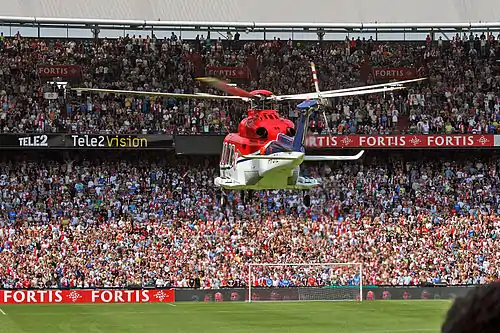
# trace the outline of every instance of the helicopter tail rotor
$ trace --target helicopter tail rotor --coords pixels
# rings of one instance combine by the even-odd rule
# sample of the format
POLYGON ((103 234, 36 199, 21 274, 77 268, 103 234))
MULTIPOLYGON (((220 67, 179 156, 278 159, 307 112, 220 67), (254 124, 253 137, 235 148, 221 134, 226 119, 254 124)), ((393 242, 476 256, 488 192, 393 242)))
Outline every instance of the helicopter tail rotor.
POLYGON ((317 77, 317 74, 314 62, 311 62, 311 67, 313 79, 314 84, 316 92, 319 94, 320 94, 319 85, 317 77))
POLYGON ((328 99, 323 97, 319 88, 319 81, 317 77, 317 73, 316 69, 315 64, 314 62, 311 62, 311 66, 312 76, 316 92, 318 96, 318 98, 317 99, 320 105, 328 105, 328 99))
MULTIPOLYGON (((318 103, 320 107, 326 105, 327 105, 328 101, 327 99, 321 97, 321 93, 319 88, 319 84, 317 76, 316 68, 314 62, 311 62, 311 67, 313 80, 316 92, 318 95, 318 103)), ((324 119, 326 128, 329 134, 331 133, 328 122, 325 112, 323 108, 320 108, 324 119)))

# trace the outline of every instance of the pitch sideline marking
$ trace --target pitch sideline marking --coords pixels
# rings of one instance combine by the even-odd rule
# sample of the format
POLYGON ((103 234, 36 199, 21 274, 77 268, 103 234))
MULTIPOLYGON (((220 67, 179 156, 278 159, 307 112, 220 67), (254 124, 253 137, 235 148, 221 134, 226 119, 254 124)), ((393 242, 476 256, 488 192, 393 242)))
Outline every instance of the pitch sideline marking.
POLYGON ((405 329, 387 330, 369 331, 364 331, 360 333, 391 333, 402 332, 400 333, 407 332, 417 332, 432 331, 436 331, 436 329, 432 329, 428 328, 430 329, 405 329))
POLYGON ((173 307, 174 307, 178 306, 172 303, 166 303, 169 305, 173 307))
POLYGON ((8 315, 3 311, 4 310, 0 308, 0 313, 5 316, 8 315))

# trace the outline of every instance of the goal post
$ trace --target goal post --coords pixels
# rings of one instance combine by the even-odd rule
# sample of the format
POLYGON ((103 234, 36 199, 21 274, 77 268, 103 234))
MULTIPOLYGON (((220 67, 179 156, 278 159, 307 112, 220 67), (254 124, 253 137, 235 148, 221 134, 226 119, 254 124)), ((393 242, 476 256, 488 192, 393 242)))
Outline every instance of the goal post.
POLYGON ((363 301, 363 276, 361 263, 286 263, 282 264, 262 263, 248 263, 247 302, 264 301, 363 301))

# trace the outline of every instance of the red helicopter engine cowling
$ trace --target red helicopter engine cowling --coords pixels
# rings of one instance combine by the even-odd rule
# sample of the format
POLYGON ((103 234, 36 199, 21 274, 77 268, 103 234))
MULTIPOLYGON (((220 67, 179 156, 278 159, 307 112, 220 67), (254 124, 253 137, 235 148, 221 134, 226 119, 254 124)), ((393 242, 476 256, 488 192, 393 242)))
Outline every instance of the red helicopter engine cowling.
POLYGON ((291 136, 295 135, 294 124, 290 120, 281 118, 277 112, 273 110, 265 110, 254 114, 253 117, 249 117, 243 120, 242 121, 239 126, 239 135, 248 139, 271 140, 275 140, 279 133, 285 134, 291 136))
POLYGON ((291 120, 287 119, 283 119, 283 121, 287 127, 285 134, 290 137, 294 137, 296 133, 295 126, 293 122, 291 120))
POLYGON ((293 138, 295 134, 295 124, 290 120, 281 118, 276 110, 248 110, 248 117, 241 121, 238 128, 238 133, 231 133, 227 135, 224 141, 225 143, 236 146, 235 147, 236 152, 243 154, 249 154, 257 152, 270 141, 277 140, 280 133, 281 134, 293 138))

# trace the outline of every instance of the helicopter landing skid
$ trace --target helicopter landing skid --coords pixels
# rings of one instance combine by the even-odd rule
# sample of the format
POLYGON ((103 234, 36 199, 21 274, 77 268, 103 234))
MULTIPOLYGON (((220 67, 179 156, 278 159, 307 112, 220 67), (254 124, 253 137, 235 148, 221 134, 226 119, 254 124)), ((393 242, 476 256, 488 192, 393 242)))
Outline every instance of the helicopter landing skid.
POLYGON ((230 178, 225 178, 217 177, 214 182, 216 186, 229 190, 282 190, 306 190, 316 186, 320 185, 319 181, 313 178, 305 177, 299 177, 295 184, 288 184, 281 186, 273 186, 269 184, 258 183, 253 185, 246 184, 242 184, 230 178))

